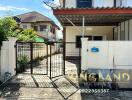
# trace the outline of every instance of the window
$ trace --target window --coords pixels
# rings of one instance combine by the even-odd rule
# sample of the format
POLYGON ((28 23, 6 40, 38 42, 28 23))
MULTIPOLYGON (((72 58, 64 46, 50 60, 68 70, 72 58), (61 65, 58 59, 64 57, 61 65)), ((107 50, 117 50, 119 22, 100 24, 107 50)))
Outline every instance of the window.
POLYGON ((47 29, 47 25, 40 25, 39 28, 40 26, 40 31, 46 31, 47 29))
MULTIPOLYGON (((82 36, 76 36, 76 48, 81 48, 81 40, 82 36)), ((83 37, 87 37, 89 41, 92 40, 92 36, 85 36, 83 37)))
POLYGON ((33 26, 33 29, 36 31, 38 31, 38 26, 33 26))
POLYGON ((120 1, 119 5, 122 6, 122 0, 120 0, 120 1))
POLYGON ((50 32, 54 34, 55 32, 55 28, 50 26, 50 32))
POLYGON ((53 32, 53 29, 50 25, 50 32, 53 32))
POLYGON ((116 7, 116 0, 114 0, 114 7, 116 7))
POLYGON ((125 2, 122 1, 124 0, 114 0, 114 7, 122 7, 123 5, 123 3, 128 2, 125 0, 125 2))
POLYGON ((27 29, 27 25, 23 25, 23 29, 27 29))
POLYGON ((103 40, 103 37, 101 36, 93 36, 93 40, 99 41, 103 40))
POLYGON ((88 8, 92 7, 92 0, 77 0, 77 7, 80 8, 88 8))
MULTIPOLYGON (((91 40, 96 41, 102 41, 103 40, 103 36, 85 36, 83 37, 88 38, 88 41, 93 41, 91 40)), ((81 40, 82 36, 76 36, 76 48, 81 48, 81 40)))

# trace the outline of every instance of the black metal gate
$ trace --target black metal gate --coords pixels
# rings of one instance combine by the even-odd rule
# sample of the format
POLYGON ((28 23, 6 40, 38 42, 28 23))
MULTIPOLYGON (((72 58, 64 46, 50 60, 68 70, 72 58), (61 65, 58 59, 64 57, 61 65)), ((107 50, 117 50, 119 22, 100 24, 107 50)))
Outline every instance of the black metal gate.
POLYGON ((16 42, 16 71, 17 75, 19 73, 30 74, 49 75, 51 79, 52 78, 59 76, 64 75, 65 70, 64 66, 63 51, 62 43, 60 42, 51 42, 47 43, 37 42, 16 42))
POLYGON ((65 75, 65 67, 64 62, 65 62, 64 58, 63 43, 61 42, 50 42, 49 45, 50 56, 49 59, 50 57, 49 61, 50 77, 52 78, 60 76, 65 75))

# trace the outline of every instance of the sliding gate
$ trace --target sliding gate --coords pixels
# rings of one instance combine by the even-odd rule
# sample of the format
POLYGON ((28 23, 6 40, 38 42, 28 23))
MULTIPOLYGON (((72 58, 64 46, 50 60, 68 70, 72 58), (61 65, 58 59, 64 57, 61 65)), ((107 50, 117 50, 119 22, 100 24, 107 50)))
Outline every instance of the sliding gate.
POLYGON ((30 74, 45 75, 49 75, 51 79, 52 78, 63 75, 65 70, 64 69, 63 51, 62 43, 60 42, 45 43, 39 42, 16 42, 16 72, 17 74, 21 73, 26 74, 30 74))

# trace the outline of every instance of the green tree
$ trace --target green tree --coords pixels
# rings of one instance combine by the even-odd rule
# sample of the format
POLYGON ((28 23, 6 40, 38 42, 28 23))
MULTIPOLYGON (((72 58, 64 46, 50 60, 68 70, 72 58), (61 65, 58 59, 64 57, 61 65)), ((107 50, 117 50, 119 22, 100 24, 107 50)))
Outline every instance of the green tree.
POLYGON ((34 42, 37 36, 37 33, 32 29, 28 29, 21 31, 17 36, 17 37, 19 41, 22 41, 29 42, 27 41, 34 42))
POLYGON ((35 41, 35 39, 37 36, 36 32, 32 29, 22 30, 24 29, 19 28, 16 21, 11 17, 3 17, 5 18, 0 18, 0 46, 2 43, 2 41, 7 40, 7 37, 16 37, 19 39, 17 40, 24 41, 35 41))
POLYGON ((3 17, 5 18, 0 18, 0 44, 2 44, 2 41, 7 39, 7 37, 10 37, 15 36, 14 30, 16 29, 17 25, 16 21, 14 20, 12 19, 14 18, 8 17, 3 17))

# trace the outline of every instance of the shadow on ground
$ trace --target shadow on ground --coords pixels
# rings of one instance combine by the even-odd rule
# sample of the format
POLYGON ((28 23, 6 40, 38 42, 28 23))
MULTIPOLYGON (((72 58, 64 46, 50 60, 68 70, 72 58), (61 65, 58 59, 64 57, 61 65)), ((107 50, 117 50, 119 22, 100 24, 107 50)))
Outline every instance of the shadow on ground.
POLYGON ((18 75, 14 78, 2 86, 0 88, 0 97, 3 98, 14 100, 21 99, 29 99, 29 98, 34 100, 39 99, 45 100, 49 99, 58 100, 77 100, 76 98, 78 94, 76 94, 78 90, 78 87, 77 87, 71 82, 66 78, 62 76, 62 77, 55 78, 51 80, 50 80, 48 76, 40 75, 29 75, 21 74, 19 75, 18 75))

